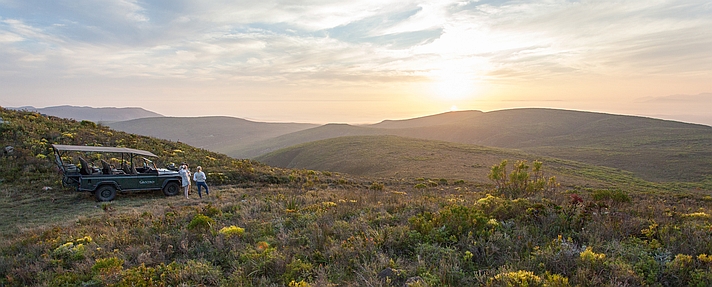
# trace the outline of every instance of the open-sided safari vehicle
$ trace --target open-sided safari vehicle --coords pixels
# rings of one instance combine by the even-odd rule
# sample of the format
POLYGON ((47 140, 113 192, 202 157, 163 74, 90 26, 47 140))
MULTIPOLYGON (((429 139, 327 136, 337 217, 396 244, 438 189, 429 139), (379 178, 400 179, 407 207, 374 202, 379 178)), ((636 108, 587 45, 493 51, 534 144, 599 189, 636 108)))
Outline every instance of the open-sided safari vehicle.
POLYGON ((159 168, 150 160, 145 157, 158 158, 155 154, 142 150, 127 148, 91 146, 53 145, 55 160, 63 176, 62 185, 75 187, 77 191, 92 192, 98 201, 112 201, 118 192, 162 190, 165 195, 170 196, 177 195, 180 191, 181 177, 177 171, 159 168), (82 155, 99 161, 98 166, 93 162, 88 162, 82 155), (63 160, 64 159, 78 159, 79 165, 63 160), (110 153, 110 157, 102 156, 110 153), (133 164, 140 164, 138 168, 133 164))

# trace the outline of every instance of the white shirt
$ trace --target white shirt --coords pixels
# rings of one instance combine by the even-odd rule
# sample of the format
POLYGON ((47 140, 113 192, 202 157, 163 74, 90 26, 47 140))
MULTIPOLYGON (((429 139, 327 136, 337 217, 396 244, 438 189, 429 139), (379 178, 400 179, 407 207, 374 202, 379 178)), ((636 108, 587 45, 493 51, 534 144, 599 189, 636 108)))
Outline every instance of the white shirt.
POLYGON ((198 172, 196 172, 193 176, 193 180, 197 182, 205 182, 206 178, 204 172, 200 171, 198 172))

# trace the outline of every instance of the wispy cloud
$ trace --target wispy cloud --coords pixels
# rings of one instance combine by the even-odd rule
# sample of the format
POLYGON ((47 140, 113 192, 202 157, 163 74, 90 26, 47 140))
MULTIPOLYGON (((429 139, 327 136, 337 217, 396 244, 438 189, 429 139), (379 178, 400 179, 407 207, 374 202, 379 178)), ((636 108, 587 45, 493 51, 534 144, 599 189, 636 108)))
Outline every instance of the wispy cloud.
POLYGON ((0 82, 21 83, 50 79, 97 77, 107 79, 139 78, 143 79, 233 82, 292 86, 379 85, 426 82, 454 75, 463 81, 510 84, 590 77, 624 77, 673 76, 699 79, 712 76, 712 2, 701 0, 612 1, 529 0, 515 1, 422 1, 418 0, 398 1, 196 1, 78 0, 74 1, 0 0, 0 82))
POLYGON ((646 97, 637 99, 637 102, 646 103, 661 103, 665 104, 672 103, 676 103, 692 105, 698 105, 700 104, 708 106, 712 106, 712 93, 701 93, 693 95, 680 94, 663 96, 651 97, 646 97))

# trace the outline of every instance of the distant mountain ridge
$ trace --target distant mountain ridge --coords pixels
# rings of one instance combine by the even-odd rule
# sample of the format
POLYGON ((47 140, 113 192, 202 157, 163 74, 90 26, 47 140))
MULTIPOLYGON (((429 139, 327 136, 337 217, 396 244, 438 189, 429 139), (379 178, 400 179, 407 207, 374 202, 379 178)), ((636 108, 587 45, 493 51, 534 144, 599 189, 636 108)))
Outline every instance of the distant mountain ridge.
POLYGON ((292 123, 272 123, 256 122, 233 117, 221 116, 212 116, 208 117, 163 117, 143 118, 106 124, 113 129, 136 134, 151 136, 159 138, 183 142, 198 147, 227 154, 234 157, 245 158, 236 155, 230 151, 238 150, 264 140, 268 140, 283 135, 315 127, 315 124, 292 123))
POLYGON ((123 121, 141 118, 154 117, 163 117, 163 115, 137 107, 127 107, 123 108, 109 107, 102 107, 98 108, 85 106, 78 106, 64 105, 60 106, 54 106, 42 108, 37 108, 30 106, 25 106, 11 109, 33 111, 48 115, 64 118, 79 120, 87 120, 99 123, 103 123, 119 121, 123 121))

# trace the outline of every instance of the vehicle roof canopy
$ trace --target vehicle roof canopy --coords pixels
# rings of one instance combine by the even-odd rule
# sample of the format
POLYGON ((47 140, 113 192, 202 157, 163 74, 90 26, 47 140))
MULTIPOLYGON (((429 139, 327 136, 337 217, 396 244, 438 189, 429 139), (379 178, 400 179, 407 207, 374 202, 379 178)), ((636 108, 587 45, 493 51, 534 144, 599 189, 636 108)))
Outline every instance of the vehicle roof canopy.
POLYGON ((91 152, 102 152, 121 153, 125 153, 134 154, 153 157, 158 157, 158 156, 148 151, 141 150, 129 148, 115 147, 91 146, 62 145, 54 144, 53 143, 52 147, 58 151, 68 151, 91 152))

